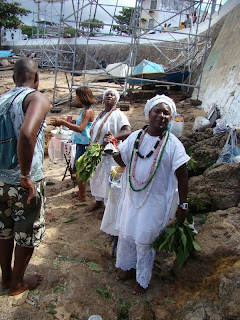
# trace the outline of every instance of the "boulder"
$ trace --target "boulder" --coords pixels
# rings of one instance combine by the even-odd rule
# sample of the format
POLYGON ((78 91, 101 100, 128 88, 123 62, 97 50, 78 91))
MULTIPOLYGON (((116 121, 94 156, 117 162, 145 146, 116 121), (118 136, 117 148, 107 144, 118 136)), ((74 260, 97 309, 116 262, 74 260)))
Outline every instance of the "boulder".
POLYGON ((239 164, 216 163, 204 172, 203 175, 192 177, 189 180, 189 197, 196 196, 203 201, 206 205, 206 209, 214 211, 217 210, 230 208, 238 205, 240 201, 240 194, 239 190, 240 186, 240 168, 239 164))

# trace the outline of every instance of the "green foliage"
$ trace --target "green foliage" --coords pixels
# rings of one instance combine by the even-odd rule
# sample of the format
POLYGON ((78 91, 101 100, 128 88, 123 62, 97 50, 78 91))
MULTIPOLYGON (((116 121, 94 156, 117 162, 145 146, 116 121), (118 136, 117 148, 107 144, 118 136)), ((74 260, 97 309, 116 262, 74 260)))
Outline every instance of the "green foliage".
POLYGON ((97 290, 97 294, 98 293, 106 300, 110 299, 111 295, 110 294, 107 290, 108 289, 97 288, 96 292, 97 290))
POLYGON ((90 36, 95 36, 96 32, 97 33, 101 31, 99 30, 104 28, 104 22, 100 20, 93 18, 92 19, 88 19, 80 23, 80 25, 84 31, 90 31, 90 36))
POLYGON ((156 251, 160 251, 166 249, 171 252, 175 252, 179 268, 182 268, 185 262, 194 250, 200 251, 201 248, 194 239, 196 234, 193 229, 188 226, 193 223, 193 219, 191 215, 188 215, 184 223, 180 225, 177 219, 160 234, 155 241, 151 245, 156 251))
POLYGON ((65 285, 63 284, 59 284, 58 286, 53 289, 53 293, 63 293, 61 294, 65 293, 66 289, 65 285))
POLYGON ((132 13, 133 15, 134 8, 123 8, 122 11, 118 12, 120 13, 120 15, 116 15, 114 16, 115 20, 118 25, 113 26, 113 30, 116 31, 117 31, 118 34, 124 34, 122 33, 128 34, 132 34, 132 29, 129 27, 131 23, 132 13))
POLYGON ((210 167, 214 164, 215 164, 216 160, 211 159, 208 155, 205 155, 204 158, 203 158, 206 169, 210 167))
POLYGON ((45 309, 47 312, 49 314, 53 316, 58 312, 53 309, 57 307, 56 306, 52 304, 53 305, 49 305, 45 307, 45 309))
POLYGON ((188 199, 189 206, 189 210, 192 212, 198 213, 207 210, 207 203, 196 194, 189 194, 188 199))
POLYGON ((75 29, 70 27, 66 28, 65 27, 63 37, 75 37, 75 29))
POLYGON ((94 262, 87 262, 86 264, 88 265, 89 269, 93 271, 100 272, 102 270, 102 266, 94 262))
POLYGON ((204 214, 201 214, 197 216, 200 218, 200 225, 201 225, 205 224, 207 219, 205 215, 204 214))
POLYGON ((118 319, 121 320, 127 320, 129 317, 129 311, 131 307, 131 304, 122 299, 119 300, 120 304, 120 315, 118 319))
MULTIPOLYGON (((29 37, 27 38, 32 38, 32 37, 34 30, 33 31, 34 27, 32 26, 24 25, 21 27, 22 33, 23 34, 25 34, 29 37)), ((37 29, 37 27, 34 28, 37 29)))
POLYGON ((36 38, 37 36, 37 32, 40 39, 41 38, 44 36, 44 29, 42 28, 38 28, 35 26, 31 26, 23 25, 22 27, 21 25, 22 34, 26 34, 28 37, 29 38, 36 38))
POLYGON ((79 158, 76 162, 76 166, 77 176, 78 180, 83 182, 84 183, 85 183, 92 177, 95 170, 98 164, 100 163, 102 155, 103 148, 104 147, 97 143, 95 143, 87 147, 85 153, 81 156, 79 158))
POLYGON ((197 165, 196 167, 197 161, 193 158, 191 157, 187 164, 187 167, 188 171, 193 171, 195 174, 197 171, 197 165))
POLYGON ((66 261, 72 263, 79 263, 83 262, 83 259, 81 258, 71 258, 64 256, 59 256, 59 260, 62 261, 66 261))
POLYGON ((172 304, 176 304, 178 303, 174 300, 167 298, 164 299, 164 300, 172 304))
POLYGON ((69 223, 78 219, 74 217, 71 217, 66 220, 62 222, 64 223, 69 223))
POLYGON ((0 3, 0 45, 1 43, 1 32, 2 28, 15 29, 23 22, 18 18, 20 17, 28 15, 31 11, 28 10, 24 8, 20 7, 20 3, 16 2, 11 3, 6 0, 1 0, 0 3))

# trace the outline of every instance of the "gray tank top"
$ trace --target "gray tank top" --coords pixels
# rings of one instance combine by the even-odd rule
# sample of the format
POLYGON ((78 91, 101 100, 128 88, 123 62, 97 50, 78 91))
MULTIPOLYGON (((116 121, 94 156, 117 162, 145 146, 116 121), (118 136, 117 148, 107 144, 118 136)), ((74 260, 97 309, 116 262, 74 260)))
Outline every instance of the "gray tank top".
MULTIPOLYGON (((29 94, 35 91, 35 89, 24 87, 16 87, 0 97, 0 108, 6 103, 12 103, 13 97, 17 96, 14 100, 10 108, 10 112, 16 136, 18 138, 21 127, 24 120, 25 114, 22 107, 25 97, 29 94)), ((43 166, 44 152, 44 144, 45 140, 44 133, 46 125, 45 120, 41 126, 37 135, 37 137, 31 167, 31 180, 34 182, 38 181, 44 178, 43 166)), ((17 167, 12 170, 2 170, 0 167, 0 181, 10 184, 15 185, 20 185, 20 169, 18 165, 17 167)))

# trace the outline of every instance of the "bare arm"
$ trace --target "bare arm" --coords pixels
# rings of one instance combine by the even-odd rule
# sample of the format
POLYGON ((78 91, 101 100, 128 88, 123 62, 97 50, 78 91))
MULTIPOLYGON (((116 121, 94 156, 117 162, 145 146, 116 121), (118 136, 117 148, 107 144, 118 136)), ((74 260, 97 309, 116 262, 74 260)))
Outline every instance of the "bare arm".
POLYGON ((123 161, 121 155, 119 151, 118 153, 114 153, 113 156, 114 160, 116 161, 118 165, 122 167, 126 167, 126 166, 123 161))
POLYGON ((57 126, 62 125, 69 128, 69 129, 80 133, 85 130, 86 125, 92 120, 90 119, 94 117, 93 112, 93 110, 91 109, 87 109, 83 114, 80 124, 78 125, 71 123, 70 123, 63 119, 59 118, 51 118, 50 120, 50 124, 57 126))
POLYGON ((115 139, 120 140, 125 140, 131 133, 131 127, 127 125, 124 125, 119 132, 119 133, 114 136, 115 139))
MULTIPOLYGON (((36 92, 29 94, 25 99, 23 105, 23 109, 26 114, 25 115, 24 121, 21 127, 18 139, 17 149, 18 159, 21 171, 21 175, 26 176, 29 176, 30 174, 31 165, 35 146, 37 135, 39 129, 50 108, 50 103, 47 97, 41 93, 36 91, 36 92)), ((21 178, 20 183, 22 187, 29 189, 29 195, 28 202, 29 204, 34 192, 34 185, 30 178, 28 177, 26 178, 21 178)))
POLYGON ((114 135, 113 135, 110 130, 107 134, 105 134, 103 141, 103 145, 104 147, 107 143, 112 142, 113 139, 121 140, 125 140, 131 133, 131 127, 127 125, 124 125, 121 129, 118 134, 114 135))
MULTIPOLYGON (((176 175, 178 182, 178 187, 179 197, 180 203, 184 203, 187 202, 188 188, 188 173, 186 164, 181 165, 176 171, 176 175)), ((184 222, 185 219, 187 215, 187 210, 182 209, 178 207, 176 214, 176 216, 180 223, 184 222)))

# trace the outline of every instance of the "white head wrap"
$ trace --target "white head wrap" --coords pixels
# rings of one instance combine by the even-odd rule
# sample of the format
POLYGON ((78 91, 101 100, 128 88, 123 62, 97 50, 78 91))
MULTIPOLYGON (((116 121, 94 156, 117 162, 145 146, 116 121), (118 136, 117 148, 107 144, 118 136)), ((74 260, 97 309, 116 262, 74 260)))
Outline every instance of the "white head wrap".
POLYGON ((163 95, 157 95, 151 99, 146 101, 148 102, 145 104, 144 113, 147 120, 149 120, 149 114, 151 110, 154 106, 158 104, 163 103, 167 104, 170 108, 171 112, 171 118, 173 118, 176 113, 176 106, 173 100, 167 96, 163 95))
POLYGON ((118 102, 120 100, 120 96, 117 90, 113 88, 109 88, 105 90, 103 94, 103 101, 104 99, 106 94, 111 91, 112 92, 113 92, 116 98, 116 102, 118 102))

